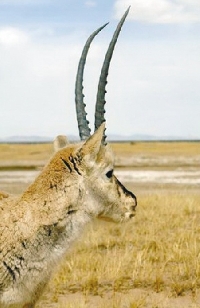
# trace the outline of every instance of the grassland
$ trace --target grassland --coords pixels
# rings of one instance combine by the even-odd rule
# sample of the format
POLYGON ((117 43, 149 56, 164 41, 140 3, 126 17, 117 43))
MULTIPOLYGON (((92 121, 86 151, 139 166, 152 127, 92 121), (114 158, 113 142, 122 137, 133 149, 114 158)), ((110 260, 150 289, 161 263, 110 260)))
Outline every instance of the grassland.
MULTIPOLYGON (((128 142, 126 143, 112 143, 112 147, 115 155, 116 155, 116 164, 119 166, 118 162, 123 160, 123 167, 127 166, 127 159, 131 159, 131 166, 129 163, 128 166, 135 167, 140 166, 138 158, 143 159, 142 166, 144 166, 144 159, 149 160, 154 157, 154 166, 158 165, 159 159, 162 158, 168 158, 167 163, 168 168, 169 166, 169 160, 173 158, 173 159, 177 161, 181 159, 179 158, 185 159, 186 166, 192 159, 194 165, 195 159, 199 160, 200 152, 200 142, 132 142, 128 142)), ((8 168, 10 165, 10 168, 14 167, 18 168, 21 167, 30 168, 36 166, 43 166, 46 161, 50 158, 53 153, 53 148, 51 144, 0 144, 0 171, 3 167, 8 168)))
MULTIPOLYGON (((197 184, 192 190, 193 185, 162 185, 162 190, 160 183, 152 185, 139 185, 129 182, 128 187, 138 196, 138 204, 137 215, 130 223, 121 225, 97 221, 88 226, 78 243, 76 243, 60 266, 56 270, 40 303, 38 303, 37 308, 47 307, 70 308, 119 308, 200 308, 200 188, 197 184)), ((145 171, 152 169, 166 170, 170 169, 198 170, 200 163, 200 143, 129 143, 112 145, 117 158, 118 168, 130 168, 134 170, 141 169, 145 171)), ((11 166, 15 168, 22 166, 34 166, 38 167, 48 160, 53 148, 49 145, 0 145, 0 165, 4 168, 11 166)))

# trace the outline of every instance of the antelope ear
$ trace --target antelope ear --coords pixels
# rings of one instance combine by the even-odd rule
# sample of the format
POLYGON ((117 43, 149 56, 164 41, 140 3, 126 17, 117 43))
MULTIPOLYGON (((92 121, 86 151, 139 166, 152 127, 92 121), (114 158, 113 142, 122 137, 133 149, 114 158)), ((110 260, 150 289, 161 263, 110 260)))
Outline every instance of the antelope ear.
POLYGON ((93 161, 96 160, 98 154, 101 146, 102 144, 102 140, 104 135, 105 127, 105 122, 103 122, 100 126, 94 133, 93 135, 92 135, 87 139, 79 150, 83 159, 89 160, 93 161))
POLYGON ((55 139, 53 143, 54 149, 54 150, 56 153, 59 149, 63 148, 68 144, 69 144, 67 137, 63 135, 58 135, 55 139))

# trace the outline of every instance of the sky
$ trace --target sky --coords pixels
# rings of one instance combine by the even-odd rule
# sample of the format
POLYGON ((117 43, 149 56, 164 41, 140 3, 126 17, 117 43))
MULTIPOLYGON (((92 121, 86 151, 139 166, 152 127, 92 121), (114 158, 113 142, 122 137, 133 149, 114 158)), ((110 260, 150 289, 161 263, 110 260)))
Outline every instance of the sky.
POLYGON ((200 138, 200 4, 199 0, 59 0, 0 0, 0 139, 10 136, 39 136, 54 137, 59 134, 72 135, 78 135, 75 108, 74 91, 75 79, 79 58, 86 40, 92 32, 105 23, 110 22, 108 26, 98 34, 91 46, 87 60, 84 77, 84 90, 86 106, 92 132, 94 124, 94 114, 98 81, 101 68, 107 48, 118 22, 127 8, 131 6, 129 14, 120 34, 112 59, 109 72, 106 99, 106 120, 107 134, 130 135, 141 134, 166 137, 171 136, 187 138, 200 138))

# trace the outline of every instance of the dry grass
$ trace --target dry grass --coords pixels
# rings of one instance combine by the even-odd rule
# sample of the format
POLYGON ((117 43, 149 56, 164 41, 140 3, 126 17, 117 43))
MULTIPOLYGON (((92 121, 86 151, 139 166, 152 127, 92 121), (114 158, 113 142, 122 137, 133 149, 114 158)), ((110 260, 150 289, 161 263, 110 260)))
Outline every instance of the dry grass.
POLYGON ((9 161, 21 161, 26 160, 24 161, 36 160, 40 160, 38 161, 44 160, 48 160, 51 155, 52 155, 53 151, 53 149, 52 144, 0 144, 0 162, 9 161))
MULTIPOLYGON (((119 167, 148 168, 155 168, 170 167, 175 168, 176 166, 189 167, 193 166, 198 167, 200 163, 200 142, 129 142, 125 143, 112 143, 111 145, 116 156, 115 165, 119 167)), ((53 154, 53 148, 52 144, 0 144, 0 170, 27 169, 34 169, 43 166, 53 154)))
MULTIPOLYGON (((135 142, 117 143, 111 143, 113 150, 117 156, 124 155, 131 155, 136 154, 147 155, 170 155, 177 156, 184 155, 188 156, 195 155, 200 153, 200 142, 135 142)), ((7 161, 33 161, 31 160, 37 161, 48 160, 53 153, 53 149, 52 144, 0 144, 0 163, 7 161)))
POLYGON ((124 155, 134 153, 134 154, 151 155, 149 154, 158 155, 176 155, 174 156, 184 155, 188 156, 193 155, 200 153, 200 142, 128 142, 124 143, 112 143, 112 145, 113 149, 117 156, 118 155, 122 154, 124 155))
POLYGON ((160 308, 177 306, 169 306, 170 301, 182 303, 180 307, 197 307, 198 300, 200 304, 200 195, 172 194, 163 195, 154 194, 146 196, 139 196, 139 204, 138 211, 135 221, 124 225, 120 225, 97 222, 88 228, 80 241, 66 258, 61 268, 52 280, 45 296, 46 298, 38 307, 48 306, 63 307, 130 307, 155 307, 160 308))
POLYGON ((113 149, 116 156, 116 166, 120 167, 137 168, 160 168, 158 169, 167 168, 186 167, 186 168, 194 166, 197 168, 200 166, 200 142, 131 142, 127 143, 118 144, 116 143, 112 144, 113 149))

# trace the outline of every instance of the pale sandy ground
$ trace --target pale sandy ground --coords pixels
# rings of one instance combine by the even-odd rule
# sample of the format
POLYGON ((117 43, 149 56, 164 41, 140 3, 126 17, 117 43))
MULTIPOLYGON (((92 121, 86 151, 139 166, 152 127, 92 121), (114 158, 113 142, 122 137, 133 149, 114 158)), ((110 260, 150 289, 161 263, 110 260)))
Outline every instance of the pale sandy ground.
MULTIPOLYGON (((187 187, 187 189, 192 189, 200 192, 200 167, 199 169, 191 167, 185 168, 186 167, 169 170, 163 170, 158 169, 154 170, 144 169, 116 169, 115 174, 121 182, 125 183, 129 183, 133 186, 142 188, 146 189, 146 187, 156 188, 169 188, 169 186, 173 186, 176 189, 183 189, 187 187)), ((15 170, 11 171, 0 171, 0 189, 4 191, 5 190, 11 193, 19 193, 23 191, 26 187, 32 183, 35 178, 36 178, 40 171, 36 170, 15 170)))
MULTIPOLYGON (((119 179, 119 180, 123 182, 144 183, 150 183, 177 184, 200 185, 200 170, 192 169, 185 169, 181 168, 174 170, 115 170, 115 174, 119 179)), ((27 171, 22 170, 18 171, 0 171, 0 186, 11 183, 31 183, 40 172, 35 170, 27 171)))
POLYGON ((72 293, 61 295, 59 296, 57 304, 53 304, 49 303, 48 298, 45 302, 45 298, 36 308, 48 307, 47 308, 65 307, 69 308, 71 304, 71 307, 84 308, 92 308, 99 307, 104 308, 104 306, 108 308, 108 301, 111 303, 110 308, 161 308, 200 308, 200 294, 196 295, 194 298, 187 294, 179 297, 174 297, 171 293, 163 292, 158 293, 151 290, 137 289, 132 289, 131 291, 122 293, 117 293, 109 292, 103 296, 91 296, 93 295, 86 296, 80 293, 70 294, 72 293))

